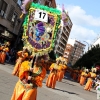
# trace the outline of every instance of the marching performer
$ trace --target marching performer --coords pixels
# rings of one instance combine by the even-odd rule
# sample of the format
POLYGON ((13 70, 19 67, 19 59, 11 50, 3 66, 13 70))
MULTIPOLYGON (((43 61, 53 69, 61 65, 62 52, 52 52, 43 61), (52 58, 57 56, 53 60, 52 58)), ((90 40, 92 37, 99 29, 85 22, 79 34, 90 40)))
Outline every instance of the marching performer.
POLYGON ((38 87, 42 87, 42 82, 45 77, 46 73, 46 69, 42 66, 41 65, 41 60, 38 58, 40 57, 38 57, 35 62, 34 65, 34 66, 35 67, 31 68, 29 60, 27 60, 23 61, 19 69, 19 74, 18 78, 19 76, 19 81, 17 82, 13 93, 12 96, 11 100, 36 100, 37 96, 37 89, 38 87), (29 74, 31 71, 32 75, 29 74))
MULTIPOLYGON (((27 15, 24 20, 23 27, 24 29, 22 38, 24 46, 27 47, 28 47, 29 51, 31 51, 34 56, 33 58, 41 56, 47 54, 52 51, 55 45, 55 42, 56 34, 59 28, 61 17, 61 12, 58 10, 54 8, 47 7, 40 4, 34 3, 33 0, 23 0, 22 6, 21 6, 23 14, 26 14, 27 12, 27 15), (40 18, 39 17, 40 14, 44 14, 45 13, 45 16, 40 18), (44 13, 42 13, 43 11, 44 13)), ((21 53, 21 57, 18 61, 13 72, 13 75, 18 75, 19 79, 15 87, 13 95, 11 100, 36 100, 37 91, 37 87, 41 87, 42 86, 42 82, 44 78, 46 73, 44 61, 39 59, 37 59, 35 63, 31 66, 35 65, 33 69, 30 68, 30 61, 29 61, 26 59, 27 57, 25 53, 21 53), (17 66, 21 65, 20 66, 20 67, 17 66), (31 75, 28 74, 32 73, 31 74, 31 75)), ((57 70, 59 63, 54 63, 50 68, 51 72, 48 78, 47 84, 45 85, 52 87, 50 88, 55 88, 56 80, 57 77, 56 76, 57 70)), ((34 58, 32 61, 34 62, 34 58)))
POLYGON ((77 80, 78 84, 80 81, 82 70, 79 70, 78 72, 78 76, 77 80))
POLYGON ((4 64, 6 59, 6 53, 9 52, 9 48, 10 44, 11 43, 7 42, 3 45, 5 46, 1 46, 1 51, 0 55, 1 53, 0 58, 1 58, 0 61, 1 59, 0 63, 4 64))
POLYGON ((24 47, 23 46, 23 50, 21 51, 19 51, 17 52, 18 58, 15 65, 13 70, 12 75, 14 75, 18 76, 18 72, 19 68, 20 67, 22 62, 27 58, 29 57, 28 49, 24 47))
POLYGON ((60 62, 60 60, 57 60, 55 64, 54 62, 50 67, 50 74, 49 74, 47 79, 46 82, 46 86, 50 88, 53 88, 54 89, 56 84, 57 78, 57 72, 60 62))
POLYGON ((97 78, 96 77, 96 70, 97 72, 96 68, 92 68, 90 74, 89 72, 89 77, 87 82, 84 88, 85 90, 90 91, 93 83, 93 79, 97 78))
POLYGON ((66 61, 65 60, 61 60, 61 64, 60 62, 57 72, 57 79, 60 83, 64 77, 65 72, 67 68, 66 63, 66 61))
POLYGON ((86 79, 88 75, 88 69, 84 69, 84 70, 81 74, 80 81, 80 85, 84 85, 86 81, 86 79))

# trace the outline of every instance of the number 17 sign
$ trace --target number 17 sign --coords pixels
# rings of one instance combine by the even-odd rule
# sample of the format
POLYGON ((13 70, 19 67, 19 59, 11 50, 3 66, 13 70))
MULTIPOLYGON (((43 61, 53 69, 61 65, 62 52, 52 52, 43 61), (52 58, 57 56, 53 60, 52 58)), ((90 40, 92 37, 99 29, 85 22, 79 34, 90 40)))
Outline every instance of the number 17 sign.
POLYGON ((42 10, 36 9, 35 13, 34 20, 38 20, 44 22, 48 22, 48 13, 46 11, 42 10))

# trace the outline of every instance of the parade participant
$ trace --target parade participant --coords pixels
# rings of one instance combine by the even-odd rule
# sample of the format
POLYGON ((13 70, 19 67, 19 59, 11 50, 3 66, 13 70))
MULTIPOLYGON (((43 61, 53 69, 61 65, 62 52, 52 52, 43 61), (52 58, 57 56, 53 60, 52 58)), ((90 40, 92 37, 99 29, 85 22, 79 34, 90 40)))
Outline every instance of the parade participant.
POLYGON ((24 46, 22 51, 19 51, 17 52, 18 58, 15 65, 13 70, 12 75, 14 75, 18 76, 18 72, 19 68, 20 67, 22 62, 27 58, 29 57, 28 49, 25 47, 24 46))
POLYGON ((50 88, 54 89, 56 84, 57 78, 57 71, 59 66, 60 60, 57 60, 55 64, 54 62, 50 67, 49 70, 50 68, 50 73, 46 81, 46 86, 50 88))
POLYGON ((74 69, 70 68, 70 76, 72 79, 73 75, 74 69))
POLYGON ((1 62, 1 55, 2 49, 2 45, 0 43, 0 64, 1 62))
POLYGON ((61 82, 64 77, 65 71, 67 68, 65 64, 67 63, 65 61, 61 61, 61 63, 59 65, 57 72, 57 81, 61 82))
POLYGON ((80 81, 80 85, 84 85, 86 81, 86 79, 88 75, 87 72, 88 74, 88 69, 84 69, 84 70, 81 74, 80 81))
POLYGON ((37 96, 37 89, 38 87, 42 87, 42 82, 45 77, 46 73, 45 73, 46 71, 44 67, 42 65, 41 67, 41 62, 39 58, 37 58, 34 64, 34 67, 32 68, 29 66, 31 65, 29 61, 27 60, 22 62, 21 67, 19 69, 19 80, 16 85, 13 93, 12 96, 11 100, 36 100, 37 96), (32 73, 30 77, 30 72, 32 73))
POLYGON ((6 57, 6 53, 9 52, 9 48, 10 44, 11 43, 7 42, 3 45, 5 46, 0 47, 2 48, 1 53, 1 57, 0 55, 1 61, 0 63, 4 64, 5 62, 6 57))
POLYGON ((73 77, 72 77, 75 82, 77 80, 77 76, 78 72, 77 69, 74 69, 73 73, 73 77))
POLYGON ((85 90, 90 91, 92 87, 93 81, 96 77, 96 68, 92 68, 90 74, 89 72, 89 77, 87 82, 84 88, 85 90))
POLYGON ((80 81, 82 70, 79 70, 78 72, 78 76, 77 80, 78 84, 80 81))

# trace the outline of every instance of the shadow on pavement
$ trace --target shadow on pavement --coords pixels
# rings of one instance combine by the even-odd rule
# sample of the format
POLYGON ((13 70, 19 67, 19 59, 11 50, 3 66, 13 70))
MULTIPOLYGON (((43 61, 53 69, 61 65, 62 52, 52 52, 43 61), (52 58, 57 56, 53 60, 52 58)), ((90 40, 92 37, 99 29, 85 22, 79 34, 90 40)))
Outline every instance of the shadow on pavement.
POLYGON ((71 84, 65 81, 64 83, 63 81, 61 82, 69 85, 75 86, 77 85, 71 84))
POLYGON ((56 90, 60 90, 58 91, 66 92, 70 94, 72 94, 79 95, 79 94, 72 92, 68 92, 70 91, 63 90, 56 88, 54 89, 56 90))

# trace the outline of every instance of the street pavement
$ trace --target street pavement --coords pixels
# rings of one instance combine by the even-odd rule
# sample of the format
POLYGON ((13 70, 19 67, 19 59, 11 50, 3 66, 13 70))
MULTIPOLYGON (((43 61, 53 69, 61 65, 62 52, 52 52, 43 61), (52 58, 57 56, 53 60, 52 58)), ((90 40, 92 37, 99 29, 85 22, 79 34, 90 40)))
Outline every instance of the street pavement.
MULTIPOLYGON (((90 91, 86 91, 82 88, 84 88, 84 86, 80 86, 79 83, 78 83, 74 81, 69 78, 68 73, 67 76, 61 81, 63 82, 57 82, 56 87, 55 89, 47 88, 45 85, 46 79, 48 75, 46 75, 46 77, 44 81, 43 82, 43 86, 42 88, 38 88, 38 91, 37 100, 97 100, 97 95, 96 90, 93 90, 93 89, 89 92, 90 91)), ((4 65, 0 64, 0 100, 10 100, 11 96, 13 92, 14 87, 16 83, 18 80, 18 78, 14 76, 11 75, 11 73, 13 69, 14 65, 6 64, 4 65)))

